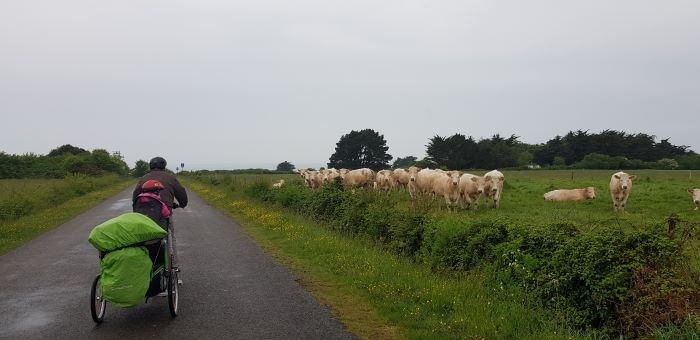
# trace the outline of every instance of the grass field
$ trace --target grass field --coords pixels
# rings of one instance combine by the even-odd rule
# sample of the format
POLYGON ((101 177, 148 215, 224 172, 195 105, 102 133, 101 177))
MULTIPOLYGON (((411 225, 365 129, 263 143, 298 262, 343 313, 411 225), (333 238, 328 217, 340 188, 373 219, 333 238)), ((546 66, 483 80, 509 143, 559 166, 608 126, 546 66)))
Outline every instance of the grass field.
POLYGON ((96 205, 132 184, 135 180, 116 176, 90 177, 77 176, 64 179, 18 179, 0 180, 0 255, 21 245, 40 234, 57 226, 96 205))
MULTIPOLYGON (((303 268, 302 273, 321 272, 308 281, 317 281, 320 276, 340 287, 349 287, 356 295, 364 297, 381 318, 396 326, 409 338, 442 338, 519 336, 533 338, 560 337, 563 333, 577 337, 597 337, 601 333, 580 333, 562 328, 568 317, 542 311, 527 292, 511 285, 501 288, 479 270, 470 270, 465 276, 431 272, 427 266, 408 260, 396 260, 405 264, 399 271, 387 270, 378 258, 395 258, 380 250, 370 250, 374 242, 364 243, 328 230, 334 227, 316 228, 335 221, 312 221, 307 213, 302 213, 306 218, 275 205, 255 204, 247 194, 250 187, 270 184, 283 177, 291 186, 301 187, 301 179, 296 175, 208 175, 198 178, 200 195, 220 203, 222 209, 262 227, 248 229, 290 259, 303 268), (298 221, 302 230, 277 225, 266 226, 265 211, 281 221, 298 221), (433 304, 422 301, 410 292, 422 291, 429 301, 439 301, 447 310, 441 314, 433 304), (326 243, 338 237, 332 248, 349 252, 344 258, 328 258, 334 251, 326 243), (362 262, 368 277, 359 269, 344 271, 337 268, 352 268, 357 261, 362 262), (490 305, 482 306, 484 296, 494 305, 491 309, 506 311, 500 314, 487 312, 490 305), (421 316, 401 312, 415 308, 431 311, 421 316), (294 236, 321 233, 325 236, 291 238, 290 231, 294 236), (464 309, 486 308, 478 316, 464 309), (464 285, 474 288, 471 294, 456 288, 464 285), (477 331, 471 326, 491 325, 477 331), (257 214, 244 212, 251 209, 263 211, 257 214), (448 301, 447 296, 460 296, 453 301, 448 301), (454 287, 443 291, 436 287, 454 287), (464 319, 469 326, 459 325, 464 319), (249 203, 256 207, 244 209, 249 203), (377 251, 381 255, 367 255, 377 251)), ((366 201, 378 202, 399 211, 425 211, 430 217, 431 225, 454 231, 482 221, 502 221, 527 228, 544 228, 559 223, 573 224, 584 235, 589 232, 594 240, 606 228, 636 231, 664 229, 669 214, 676 214, 679 219, 688 223, 697 223, 700 219, 687 192, 688 188, 700 186, 700 179, 685 171, 627 171, 637 176, 625 214, 614 213, 607 188, 612 171, 504 171, 506 182, 500 209, 486 209, 483 205, 477 210, 447 212, 442 201, 425 199, 412 203, 406 191, 387 193, 361 192, 355 194, 366 201), (544 202, 542 194, 552 189, 585 187, 594 186, 598 189, 597 200, 581 202, 544 202)), ((693 336, 694 323, 690 326, 646 329, 645 334, 661 338, 672 336, 693 336)), ((699 267, 697 239, 683 244, 696 272, 699 267)), ((344 301, 331 303, 342 312, 344 301)))

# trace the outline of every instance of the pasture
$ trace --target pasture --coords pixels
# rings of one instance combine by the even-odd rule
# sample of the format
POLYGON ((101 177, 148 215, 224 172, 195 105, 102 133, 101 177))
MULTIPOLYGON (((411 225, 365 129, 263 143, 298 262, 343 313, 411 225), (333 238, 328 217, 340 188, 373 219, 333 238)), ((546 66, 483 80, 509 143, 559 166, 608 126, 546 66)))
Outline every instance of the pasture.
MULTIPOLYGON (((360 194, 385 195, 390 203, 398 206, 417 205, 438 214, 458 215, 469 220, 476 220, 486 217, 500 217, 533 225, 542 225, 565 221, 576 224, 585 229, 611 223, 632 227, 642 227, 660 223, 674 213, 682 220, 693 221, 700 221, 700 214, 694 210, 694 206, 687 189, 700 187, 700 172, 660 170, 648 170, 626 171, 636 176, 626 212, 622 214, 613 212, 613 206, 608 187, 613 170, 541 170, 509 171, 502 171, 506 177, 500 209, 490 209, 481 198, 478 209, 461 210, 455 213, 446 212, 443 199, 424 197, 416 202, 412 202, 407 191, 403 189, 386 193, 375 189, 360 194), (542 195, 550 190, 588 187, 595 186, 597 199, 593 200, 574 202, 545 202, 542 195)), ((285 179, 287 185, 302 185, 302 179, 297 175, 208 175, 206 180, 211 184, 224 184, 231 190, 240 190, 257 183, 265 183, 270 185, 280 179, 285 179)), ((477 170, 469 173, 482 176, 486 171, 477 170)))
POLYGON ((211 186, 231 198, 256 198, 293 211, 299 213, 336 232, 363 239, 393 253, 424 263, 437 272, 472 272, 486 274, 486 285, 525 290, 562 323, 580 329, 600 329, 608 334, 649 335, 665 324, 694 324, 699 310, 697 303, 685 304, 683 308, 668 310, 669 306, 696 299, 700 266, 696 228, 700 220, 687 189, 700 186, 700 179, 687 171, 626 171, 636 177, 625 213, 615 213, 607 187, 613 171, 559 171, 537 170, 533 171, 503 171, 506 178, 500 209, 487 208, 482 201, 477 209, 448 211, 442 198, 431 199, 428 195, 412 202, 406 189, 396 191, 358 190, 354 193, 330 186, 314 190, 304 187, 298 175, 192 175, 197 181, 211 186), (577 202, 544 202, 543 193, 554 189, 589 187, 597 187, 597 199, 577 202), (682 232, 670 234, 666 231, 671 214, 682 232), (272 189, 271 184, 284 178, 288 185, 281 189, 272 189))

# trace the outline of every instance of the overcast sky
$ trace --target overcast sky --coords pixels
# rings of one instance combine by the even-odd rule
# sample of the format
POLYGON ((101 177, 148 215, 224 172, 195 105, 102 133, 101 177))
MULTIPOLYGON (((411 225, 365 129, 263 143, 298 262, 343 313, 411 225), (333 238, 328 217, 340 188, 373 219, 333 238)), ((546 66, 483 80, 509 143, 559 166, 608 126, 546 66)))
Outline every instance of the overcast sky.
POLYGON ((0 0, 0 150, 9 153, 45 153, 66 143, 92 150, 98 148, 121 152, 131 167, 136 160, 162 155, 173 165, 184 162, 187 168, 215 168, 272 167, 287 159, 299 168, 324 166, 342 134, 370 127, 384 135, 393 157, 417 156, 422 159, 430 136, 460 133, 480 138, 495 134, 520 136, 523 142, 540 143, 574 129, 598 131, 609 129, 649 133, 700 152, 700 1, 593 0, 577 1, 467 1, 328 1, 226 1, 68 1, 0 0))

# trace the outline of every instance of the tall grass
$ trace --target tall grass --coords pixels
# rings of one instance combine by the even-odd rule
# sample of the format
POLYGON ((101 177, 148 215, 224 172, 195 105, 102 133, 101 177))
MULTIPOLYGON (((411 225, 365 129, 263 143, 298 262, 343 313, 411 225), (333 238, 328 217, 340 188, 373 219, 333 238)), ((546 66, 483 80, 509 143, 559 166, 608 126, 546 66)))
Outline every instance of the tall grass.
POLYGON ((114 175, 99 177, 71 176, 64 179, 10 179, 0 180, 0 255, 28 241, 34 237, 63 223, 115 194, 134 182, 134 180, 114 175))

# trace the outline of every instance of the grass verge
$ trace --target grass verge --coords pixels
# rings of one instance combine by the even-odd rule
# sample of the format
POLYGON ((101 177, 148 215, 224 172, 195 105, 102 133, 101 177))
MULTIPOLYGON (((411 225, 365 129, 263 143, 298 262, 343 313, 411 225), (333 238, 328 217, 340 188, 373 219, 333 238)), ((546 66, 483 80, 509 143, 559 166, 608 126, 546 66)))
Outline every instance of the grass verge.
POLYGON ((281 209, 263 205, 232 192, 227 192, 187 179, 183 179, 186 185, 215 207, 231 216, 277 260, 290 268, 300 278, 300 282, 322 303, 331 307, 336 315, 348 328, 350 332, 367 339, 390 339, 401 338, 416 339, 437 338, 441 339, 474 338, 563 339, 583 336, 551 321, 550 317, 527 297, 527 293, 515 288, 490 286, 483 275, 476 271, 468 273, 434 273, 427 267, 379 249, 367 241, 348 237, 317 226, 302 216, 281 209))
POLYGON ((123 180, 103 188, 69 200, 59 204, 13 220, 0 220, 0 256, 24 244, 35 237, 58 226, 80 214, 99 204, 108 198, 123 190, 129 186, 134 184, 134 180, 133 179, 123 180))

